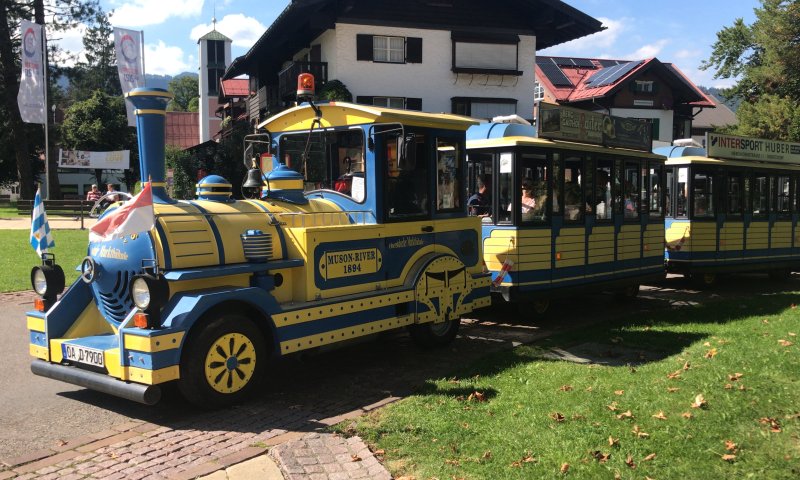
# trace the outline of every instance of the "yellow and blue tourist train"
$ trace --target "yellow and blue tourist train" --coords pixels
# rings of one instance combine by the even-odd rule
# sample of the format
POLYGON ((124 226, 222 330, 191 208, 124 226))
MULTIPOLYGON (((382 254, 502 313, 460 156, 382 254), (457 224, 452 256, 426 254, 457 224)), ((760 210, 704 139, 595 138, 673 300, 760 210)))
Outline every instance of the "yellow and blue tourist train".
POLYGON ((792 270, 800 267, 800 233, 797 228, 798 214, 798 178, 800 174, 800 144, 709 133, 706 139, 707 149, 699 146, 663 147, 655 150, 667 156, 666 247, 666 263, 668 271, 688 275, 702 285, 714 284, 720 273, 754 271, 768 272, 773 278, 786 278, 792 270))
POLYGON ((664 278, 664 219, 663 202, 665 157, 651 153, 650 126, 646 123, 562 107, 540 104, 537 128, 519 123, 487 123, 469 128, 467 141, 469 178, 473 194, 469 199, 469 210, 482 220, 484 261, 492 274, 492 291, 507 301, 521 303, 524 311, 542 313, 549 307, 551 298, 567 296, 580 290, 611 290, 624 299, 637 295, 640 283, 664 278))
MULTIPOLYGON (((480 221, 466 213, 465 130, 477 122, 462 116, 397 110, 344 103, 302 104, 266 120, 260 127, 269 133, 252 137, 245 153, 253 167, 245 184, 254 194, 252 199, 234 200, 229 181, 215 175, 199 181, 196 200, 172 200, 165 189, 164 158, 165 106, 171 95, 161 89, 136 89, 127 96, 136 109, 142 179, 152 179, 155 219, 154 229, 120 239, 89 243, 80 278, 64 292, 62 268, 47 254, 32 273, 37 310, 27 313, 33 373, 149 404, 158 401, 162 384, 174 381, 188 400, 207 407, 239 401, 264 377, 268 357, 292 354, 407 326, 413 338, 423 346, 442 345, 455 339, 461 316, 490 303, 489 276, 483 270, 480 221)), ((313 84, 313 79, 303 78, 300 86, 313 84)))

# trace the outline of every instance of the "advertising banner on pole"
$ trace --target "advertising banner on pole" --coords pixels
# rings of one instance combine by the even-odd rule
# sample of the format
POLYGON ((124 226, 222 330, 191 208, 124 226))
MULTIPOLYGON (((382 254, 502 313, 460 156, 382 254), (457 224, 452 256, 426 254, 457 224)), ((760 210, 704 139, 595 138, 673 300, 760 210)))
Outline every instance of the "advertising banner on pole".
POLYGON ((539 103, 537 124, 539 137, 545 138, 589 143, 611 147, 626 148, 647 151, 652 150, 652 126, 649 122, 636 119, 613 116, 585 110, 544 103, 539 103))
POLYGON ((800 163, 800 143, 746 137, 713 133, 709 132, 706 139, 707 155, 714 158, 724 158, 738 160, 748 160, 796 164, 800 163))
POLYGON ((47 118, 44 91, 44 69, 42 51, 43 38, 41 25, 22 19, 20 26, 22 43, 21 56, 21 71, 20 88, 18 94, 18 104, 22 120, 27 123, 46 124, 47 118))
POLYGON ((107 169, 122 170, 129 169, 130 165, 130 150, 102 152, 96 152, 73 150, 59 150, 59 155, 58 164, 59 168, 76 168, 107 169))
MULTIPOLYGON (((115 47, 119 78, 123 93, 126 94, 133 89, 145 86, 144 77, 144 70, 142 50, 142 32, 138 31, 119 28, 114 28, 115 47)), ((126 105, 128 121, 128 126, 136 126, 132 105, 126 101, 126 105)))

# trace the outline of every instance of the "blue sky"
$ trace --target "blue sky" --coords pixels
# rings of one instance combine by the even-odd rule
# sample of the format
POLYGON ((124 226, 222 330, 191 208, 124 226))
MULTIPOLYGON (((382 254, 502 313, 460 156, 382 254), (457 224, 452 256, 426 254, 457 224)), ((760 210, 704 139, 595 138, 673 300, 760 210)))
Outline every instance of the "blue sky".
MULTIPOLYGON (((608 28, 604 32, 538 52, 542 54, 637 60, 656 56, 661 61, 674 63, 697 84, 707 86, 730 86, 731 80, 713 79, 713 72, 699 70, 700 63, 709 56, 717 32, 741 16, 749 24, 755 20, 753 9, 761 4, 756 0, 565 0, 567 4, 598 19, 608 28)), ((184 71, 197 71, 197 39, 211 29, 211 20, 216 9, 217 29, 233 40, 233 57, 244 54, 287 5, 289 0, 139 0, 100 0, 105 9, 115 11, 111 22, 116 26, 144 30, 146 71, 150 73, 174 75, 184 71)), ((72 51, 80 50, 81 30, 65 34, 61 44, 72 51)))

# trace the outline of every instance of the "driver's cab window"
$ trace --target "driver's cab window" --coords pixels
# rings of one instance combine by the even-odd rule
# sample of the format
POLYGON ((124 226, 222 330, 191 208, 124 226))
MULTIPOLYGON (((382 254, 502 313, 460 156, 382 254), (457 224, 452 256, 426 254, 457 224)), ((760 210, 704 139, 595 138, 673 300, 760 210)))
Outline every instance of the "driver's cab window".
POLYGON ((364 135, 361 129, 336 130, 282 135, 280 141, 281 161, 288 167, 302 174, 304 178, 304 191, 333 190, 358 202, 365 201, 366 183, 366 165, 364 153, 364 135))
POLYGON ((482 217, 482 221, 491 222, 492 208, 492 191, 493 163, 493 155, 488 153, 476 153, 474 152, 469 154, 468 169, 468 191, 467 210, 469 215, 482 217))
POLYGON ((444 138, 439 138, 436 140, 437 170, 436 174, 437 180, 436 192, 437 196, 437 211, 445 212, 450 211, 460 211, 463 204, 463 189, 458 185, 462 180, 461 175, 460 160, 463 153, 463 147, 458 141, 444 138))
POLYGON ((386 135, 383 154, 386 164, 387 179, 386 184, 386 210, 389 220, 413 220, 427 217, 430 213, 429 200, 428 196, 430 181, 429 161, 424 135, 409 133, 403 135, 386 135))

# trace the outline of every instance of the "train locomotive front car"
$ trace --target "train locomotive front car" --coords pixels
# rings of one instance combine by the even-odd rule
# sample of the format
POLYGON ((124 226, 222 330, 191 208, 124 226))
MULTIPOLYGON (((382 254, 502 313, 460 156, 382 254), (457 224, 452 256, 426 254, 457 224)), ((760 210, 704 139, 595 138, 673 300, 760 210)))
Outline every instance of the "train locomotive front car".
POLYGON ((137 89, 128 95, 136 107, 142 179, 151 179, 156 226, 147 231, 117 239, 90 243, 80 278, 58 297, 58 266, 47 255, 35 278, 52 281, 49 289, 40 285, 36 311, 27 313, 33 373, 148 404, 159 401, 161 385, 175 381, 185 398, 202 406, 218 406, 240 401, 265 377, 267 359, 326 346, 395 329, 408 328, 413 338, 423 346, 443 345, 455 339, 461 316, 490 304, 488 275, 483 272, 479 221, 467 216, 465 205, 465 131, 475 121, 454 115, 436 115, 347 104, 304 104, 270 118, 261 127, 268 129, 267 151, 247 159, 254 167, 246 185, 255 180, 253 199, 233 200, 230 182, 214 175, 197 183, 197 200, 174 200, 168 196, 164 181, 164 113, 169 94, 155 89, 137 89))

